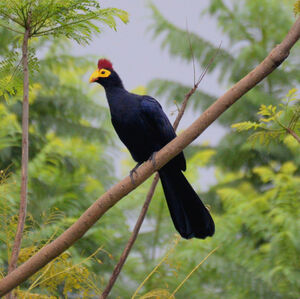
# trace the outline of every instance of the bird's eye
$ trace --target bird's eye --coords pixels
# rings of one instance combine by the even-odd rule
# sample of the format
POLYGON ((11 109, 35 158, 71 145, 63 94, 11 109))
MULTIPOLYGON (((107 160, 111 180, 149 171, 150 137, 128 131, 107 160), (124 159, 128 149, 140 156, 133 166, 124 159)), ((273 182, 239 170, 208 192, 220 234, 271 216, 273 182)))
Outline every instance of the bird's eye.
POLYGON ((106 78, 110 76, 111 72, 108 70, 103 68, 103 69, 98 70, 98 76, 102 78, 106 78))

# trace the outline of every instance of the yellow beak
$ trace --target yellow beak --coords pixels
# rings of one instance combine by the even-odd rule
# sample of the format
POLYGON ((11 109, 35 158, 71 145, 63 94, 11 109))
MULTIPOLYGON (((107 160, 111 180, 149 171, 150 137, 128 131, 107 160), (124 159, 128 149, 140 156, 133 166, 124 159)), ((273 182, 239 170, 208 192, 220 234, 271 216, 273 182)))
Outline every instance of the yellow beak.
POLYGON ((94 71, 90 77, 89 80, 90 83, 97 81, 97 80, 100 76, 100 74, 98 73, 100 73, 98 69, 94 71))

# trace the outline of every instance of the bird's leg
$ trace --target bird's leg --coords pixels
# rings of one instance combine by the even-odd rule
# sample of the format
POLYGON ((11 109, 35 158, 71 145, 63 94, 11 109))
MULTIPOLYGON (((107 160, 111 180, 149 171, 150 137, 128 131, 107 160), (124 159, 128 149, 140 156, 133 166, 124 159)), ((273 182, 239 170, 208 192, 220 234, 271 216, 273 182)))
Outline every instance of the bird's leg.
POLYGON ((152 153, 148 160, 152 162, 154 169, 156 166, 156 160, 155 159, 157 152, 156 151, 152 153))
POLYGON ((138 162, 134 168, 129 172, 131 173, 129 173, 132 184, 135 184, 134 177, 133 178, 134 173, 137 174, 136 169, 143 163, 138 162))

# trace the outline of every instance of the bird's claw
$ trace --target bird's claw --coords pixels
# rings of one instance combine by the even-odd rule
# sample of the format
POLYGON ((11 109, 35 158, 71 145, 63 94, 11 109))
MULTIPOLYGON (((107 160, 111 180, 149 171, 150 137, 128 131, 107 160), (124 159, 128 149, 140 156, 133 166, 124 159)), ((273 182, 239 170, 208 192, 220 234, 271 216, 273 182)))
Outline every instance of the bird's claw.
POLYGON ((157 152, 153 152, 149 158, 148 160, 152 162, 153 167, 156 168, 156 160, 155 159, 157 152))
POLYGON ((131 170, 129 174, 132 184, 134 185, 135 183, 134 177, 133 177, 135 173, 137 176, 137 172, 136 170, 141 164, 142 163, 137 163, 135 167, 131 170))

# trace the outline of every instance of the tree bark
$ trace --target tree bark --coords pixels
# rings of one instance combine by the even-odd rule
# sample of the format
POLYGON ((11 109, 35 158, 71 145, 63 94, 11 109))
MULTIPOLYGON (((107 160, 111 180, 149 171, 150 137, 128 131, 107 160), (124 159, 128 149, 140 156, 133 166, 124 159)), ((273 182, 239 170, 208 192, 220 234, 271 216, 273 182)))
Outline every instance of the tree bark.
MULTIPOLYGON (((29 80, 28 57, 28 42, 31 29, 27 28, 24 33, 22 49, 23 75, 24 73, 23 82, 23 95, 22 118, 22 151, 21 174, 21 184, 20 203, 18 221, 17 229, 14 242, 11 256, 8 269, 8 273, 11 273, 16 267, 21 245, 25 222, 26 218, 27 204, 27 192, 28 170, 28 134, 29 112, 29 80)), ((6 297, 8 299, 12 299, 14 294, 9 293, 6 297)))
POLYGON ((179 153, 194 140, 212 123, 224 112, 242 96, 260 82, 278 67, 288 56, 290 50, 300 37, 300 16, 294 24, 284 40, 272 50, 270 54, 252 71, 231 88, 213 104, 187 129, 158 152, 156 156, 156 167, 154 170, 152 162, 147 162, 139 167, 135 181, 135 185, 132 184, 129 175, 111 188, 104 194, 89 208, 85 211, 79 219, 60 236, 49 244, 44 247, 37 253, 23 264, 5 277, 0 282, 0 296, 5 294, 24 281, 56 257, 66 250, 86 233, 89 228, 110 208, 131 191, 143 182, 158 169, 164 165, 179 153))

